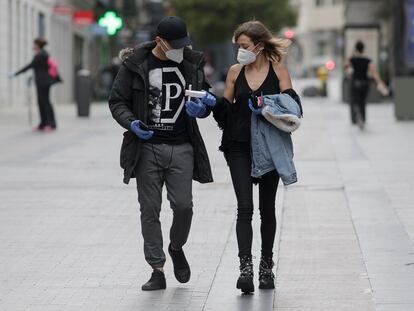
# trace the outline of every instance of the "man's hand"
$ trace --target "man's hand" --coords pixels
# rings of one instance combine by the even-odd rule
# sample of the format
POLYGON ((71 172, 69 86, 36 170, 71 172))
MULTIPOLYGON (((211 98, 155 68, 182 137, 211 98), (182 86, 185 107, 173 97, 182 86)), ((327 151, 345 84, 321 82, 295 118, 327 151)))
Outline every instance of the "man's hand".
POLYGON ((200 99, 196 98, 194 98, 194 101, 187 101, 185 105, 186 107, 186 112, 189 116, 193 118, 200 117, 204 116, 206 112, 206 108, 205 106, 200 99))
POLYGON ((209 92, 205 92, 207 93, 201 98, 202 103, 211 108, 215 108, 214 107, 216 104, 216 97, 210 93, 209 92))
POLYGON ((140 128, 141 121, 139 120, 134 120, 133 122, 132 120, 130 127, 132 132, 134 132, 140 139, 144 140, 148 140, 153 136, 154 132, 150 130, 144 130, 140 128))

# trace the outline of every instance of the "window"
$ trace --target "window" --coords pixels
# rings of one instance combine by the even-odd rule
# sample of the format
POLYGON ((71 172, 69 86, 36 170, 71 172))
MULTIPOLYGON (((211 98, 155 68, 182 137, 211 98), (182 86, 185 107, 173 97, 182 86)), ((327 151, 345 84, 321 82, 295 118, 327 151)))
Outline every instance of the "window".
POLYGON ((39 13, 38 18, 38 36, 42 38, 43 38, 47 35, 46 34, 45 15, 43 13, 39 13))
POLYGON ((327 54, 327 42, 325 41, 319 41, 318 43, 317 41, 316 55, 319 56, 323 56, 327 54))

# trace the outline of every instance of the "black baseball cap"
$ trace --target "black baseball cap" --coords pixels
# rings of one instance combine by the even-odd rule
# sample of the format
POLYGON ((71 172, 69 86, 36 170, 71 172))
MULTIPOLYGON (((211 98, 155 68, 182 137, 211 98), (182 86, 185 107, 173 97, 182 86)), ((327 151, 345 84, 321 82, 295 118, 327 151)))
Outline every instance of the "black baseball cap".
POLYGON ((168 41, 168 42, 172 48, 177 49, 184 47, 191 44, 191 41, 188 35, 187 29, 186 25, 184 21, 178 17, 174 16, 167 16, 160 21, 157 27, 157 35, 162 38, 168 41))

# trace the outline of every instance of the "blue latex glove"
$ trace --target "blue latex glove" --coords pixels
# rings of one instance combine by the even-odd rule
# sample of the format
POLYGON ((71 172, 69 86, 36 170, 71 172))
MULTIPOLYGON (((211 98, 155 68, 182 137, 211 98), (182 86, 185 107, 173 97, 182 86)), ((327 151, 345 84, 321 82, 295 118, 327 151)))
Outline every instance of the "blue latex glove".
POLYGON ((204 104, 202 103, 200 99, 196 98, 194 98, 194 101, 187 101, 185 105, 186 107, 186 112, 189 116, 194 118, 199 117, 203 117, 206 112, 206 108, 204 104))
POLYGON ((248 100, 249 104, 249 107, 252 112, 257 115, 262 115, 262 112, 263 108, 254 108, 251 99, 248 100))
POLYGON ((13 79, 15 76, 15 74, 13 73, 9 73, 8 76, 9 79, 13 79))
POLYGON ((206 92, 206 93, 201 99, 202 103, 203 103, 207 106, 211 107, 213 109, 216 104, 216 100, 215 96, 208 92, 206 92))
POLYGON ((150 130, 149 131, 141 129, 140 126, 140 120, 136 120, 132 122, 131 123, 130 127, 133 133, 134 132, 140 139, 144 140, 148 140, 153 136, 154 132, 150 130))

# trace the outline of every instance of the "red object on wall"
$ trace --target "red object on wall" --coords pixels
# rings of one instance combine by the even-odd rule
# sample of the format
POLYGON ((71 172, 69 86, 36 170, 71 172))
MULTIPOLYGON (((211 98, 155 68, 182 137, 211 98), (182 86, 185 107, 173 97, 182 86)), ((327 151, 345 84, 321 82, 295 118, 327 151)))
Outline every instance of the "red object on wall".
POLYGON ((73 14, 73 22, 75 25, 82 26, 88 26, 94 23, 94 14, 92 10, 78 10, 80 11, 75 11, 73 14))

